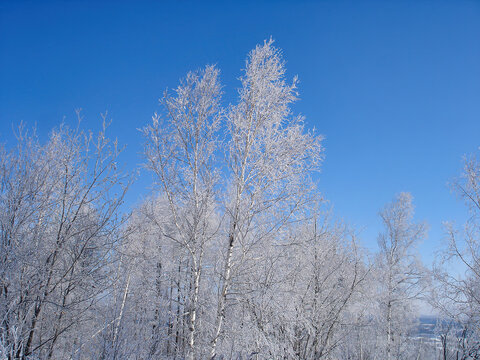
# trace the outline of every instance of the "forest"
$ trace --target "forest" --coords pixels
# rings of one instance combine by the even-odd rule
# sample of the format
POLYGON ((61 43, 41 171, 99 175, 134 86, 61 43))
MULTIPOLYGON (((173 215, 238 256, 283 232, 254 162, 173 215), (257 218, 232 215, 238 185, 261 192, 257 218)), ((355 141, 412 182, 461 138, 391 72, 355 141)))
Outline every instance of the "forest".
POLYGON ((80 112, 78 123, 60 123, 43 142, 34 130, 21 123, 0 149, 0 359, 323 359, 378 360, 411 359, 480 359, 480 161, 473 154, 465 155, 462 174, 452 174, 451 193, 464 203, 469 216, 463 224, 445 223, 446 244, 431 267, 421 263, 417 245, 427 236, 428 224, 415 220, 413 196, 405 192, 396 194, 378 213, 383 225, 376 253, 361 246, 359 230, 343 221, 331 208, 318 183, 325 154, 321 129, 310 129, 292 107, 298 98, 298 78, 288 79, 282 52, 269 40, 255 47, 247 56, 234 103, 225 105, 219 67, 211 65, 187 74, 173 90, 165 91, 160 101, 163 110, 142 124, 143 149, 130 149, 108 136, 110 127, 116 126, 104 115, 102 130, 96 133, 83 128, 80 112), (134 208, 126 210, 124 200, 137 172, 122 165, 124 152, 141 152, 143 161, 139 166, 151 175, 151 193, 134 208), (436 315, 429 337, 419 333, 420 302, 429 304, 436 315))

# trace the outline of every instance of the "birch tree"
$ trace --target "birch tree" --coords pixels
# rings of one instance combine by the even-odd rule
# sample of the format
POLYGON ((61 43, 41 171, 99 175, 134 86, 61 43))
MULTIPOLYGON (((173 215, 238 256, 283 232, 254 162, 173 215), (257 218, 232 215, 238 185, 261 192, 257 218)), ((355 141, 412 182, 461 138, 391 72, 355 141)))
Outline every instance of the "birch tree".
POLYGON ((333 358, 344 341, 350 342, 350 334, 354 324, 359 323, 358 319, 353 320, 354 316, 362 317, 361 291, 365 285, 369 271, 361 256, 361 252, 356 243, 356 235, 343 224, 330 224, 327 217, 322 223, 316 219, 313 224, 309 224, 307 241, 302 252, 302 270, 298 271, 296 284, 301 284, 297 306, 297 323, 294 347, 297 358, 314 359, 333 358))
POLYGON ((108 265, 109 255, 118 241, 120 220, 117 212, 130 181, 117 167, 117 158, 120 152, 115 142, 109 141, 105 134, 106 123, 104 118, 104 127, 96 137, 77 128, 71 129, 64 125, 53 131, 44 146, 34 136, 20 130, 17 139, 17 148, 8 153, 5 149, 2 154, 0 214, 1 246, 1 265, 0 318, 2 323, 0 335, 10 358, 25 358, 35 356, 48 359, 62 356, 72 349, 74 339, 67 337, 89 320, 90 312, 109 286, 108 265))
POLYGON ((180 266, 189 268, 187 283, 191 290, 187 297, 185 307, 181 312, 188 314, 186 327, 188 334, 186 341, 188 359, 195 359, 195 346, 197 335, 197 325, 199 310, 199 297, 206 247, 215 235, 218 227, 212 219, 215 218, 215 187, 218 181, 218 171, 215 167, 215 156, 219 149, 218 131, 222 114, 220 106, 221 88, 219 82, 219 71, 213 66, 207 66, 204 70, 189 73, 176 90, 173 97, 166 92, 162 102, 165 109, 164 119, 158 115, 153 116, 152 124, 142 130, 146 140, 145 151, 146 167, 155 174, 156 181, 168 205, 165 219, 159 225, 163 237, 175 243, 187 253, 186 263, 180 266), (162 224, 168 222, 172 227, 168 228, 162 224))
POLYGON ((279 50, 275 48, 272 39, 252 50, 248 56, 244 74, 241 79, 238 104, 231 107, 227 114, 228 143, 227 147, 228 177, 225 207, 226 232, 223 247, 223 270, 221 271, 217 311, 210 352, 210 359, 216 358, 217 346, 224 324, 234 268, 240 267, 249 252, 291 221, 301 212, 303 205, 309 201, 313 186, 309 175, 319 167, 322 157, 321 137, 305 130, 302 116, 292 116, 291 106, 297 98, 297 78, 289 85, 285 79, 285 67, 279 50))
POLYGON ((415 223, 413 219, 414 211, 411 194, 401 193, 379 213, 386 230, 378 236, 379 252, 376 259, 377 271, 379 318, 380 330, 383 334, 379 337, 383 339, 382 354, 387 360, 408 358, 406 345, 416 316, 413 308, 415 300, 419 298, 424 289, 422 280, 424 271, 416 253, 416 244, 425 237, 427 226, 423 223, 415 223))
POLYGON ((446 223, 446 230, 448 246, 442 253, 434 267, 434 276, 436 283, 432 299, 434 304, 443 316, 454 324, 453 337, 448 331, 441 334, 447 339, 454 339, 444 344, 445 355, 465 359, 476 358, 480 356, 480 207, 480 163, 475 156, 465 157, 462 176, 453 182, 453 189, 464 202, 468 210, 469 217, 461 229, 450 223, 446 223), (461 272, 455 269, 463 269, 461 272))

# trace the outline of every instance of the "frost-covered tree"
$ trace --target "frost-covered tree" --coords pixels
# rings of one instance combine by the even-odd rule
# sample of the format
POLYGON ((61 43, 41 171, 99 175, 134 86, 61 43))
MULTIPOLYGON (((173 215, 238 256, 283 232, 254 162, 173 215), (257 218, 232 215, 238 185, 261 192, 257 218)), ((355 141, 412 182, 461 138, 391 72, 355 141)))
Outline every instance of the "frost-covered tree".
POLYGON ((165 210, 163 222, 158 224, 164 237, 177 244, 185 254, 181 267, 188 267, 184 286, 189 288, 181 302, 182 306, 181 312, 186 314, 183 326, 188 334, 185 339, 186 357, 192 360, 195 356, 195 345, 200 302, 199 297, 206 247, 216 234, 219 226, 211 219, 215 218, 215 187, 218 180, 218 171, 215 167, 215 152, 219 150, 218 132, 221 115, 220 101, 221 89, 219 81, 219 71, 213 66, 208 66, 203 70, 195 73, 191 72, 175 91, 175 97, 166 93, 162 102, 165 108, 164 120, 159 114, 154 116, 152 124, 144 128, 146 167, 155 174, 155 180, 168 205, 165 210))
POLYGON ((227 305, 232 295, 231 290, 233 275, 241 269, 247 259, 251 258, 250 254, 262 248, 264 242, 270 241, 273 235, 294 220, 304 210, 303 206, 310 200, 313 187, 310 177, 311 173, 317 169, 322 159, 321 137, 305 131, 302 117, 291 114, 291 106, 297 98, 296 86, 297 82, 296 77, 290 85, 285 81, 285 66, 279 50, 275 48, 272 39, 252 50, 248 56, 244 74, 241 78, 242 86, 240 90, 238 103, 230 108, 227 115, 228 142, 226 152, 228 170, 225 194, 225 238, 223 242, 223 261, 215 326, 211 343, 210 359, 217 356, 217 345, 220 340, 227 314, 227 305))
POLYGON ((78 331, 85 325, 92 324, 92 312, 109 287, 110 256, 118 241, 120 220, 117 213, 130 180, 117 168, 117 158, 120 152, 116 143, 109 140, 105 134, 106 126, 104 118, 104 126, 97 136, 63 125, 52 131, 46 144, 42 145, 35 136, 21 129, 17 136, 17 146, 8 151, 3 149, 1 154, 0 177, 0 230, 1 234, 0 269, 0 337, 3 347, 2 351, 9 358, 25 358, 32 356, 48 359, 53 358, 63 358, 75 349, 75 344, 84 341, 89 332, 78 331))
POLYGON ((446 229, 448 241, 448 246, 443 252, 434 268, 434 277, 436 284, 432 297, 433 303, 451 326, 441 334, 445 340, 443 344, 445 357, 450 358, 471 359, 480 357, 480 204, 480 163, 476 157, 465 158, 462 177, 453 183, 453 188, 468 208, 469 218, 461 229, 456 228, 453 223, 446 223, 446 229), (465 269, 463 273, 454 270, 454 266, 465 269))
POLYGON ((417 254, 416 246, 426 235, 426 225, 422 223, 413 222, 414 209, 411 195, 407 193, 401 193, 379 213, 385 228, 378 238, 379 251, 376 260, 376 278, 378 309, 377 328, 380 332, 379 337, 379 344, 380 356, 386 359, 406 359, 411 357, 408 351, 413 348, 409 344, 417 315, 414 308, 416 300, 422 295, 424 288, 424 271, 417 254))
POLYGON ((322 222, 317 219, 305 225, 302 235, 303 241, 297 255, 297 267, 293 277, 292 287, 296 294, 294 304, 295 316, 292 320, 292 347, 293 353, 297 359, 326 359, 338 357, 340 348, 344 343, 350 343, 353 329, 358 322, 357 315, 361 317, 362 291, 365 285, 369 271, 363 260, 355 239, 355 234, 343 224, 332 224, 327 216, 322 222))

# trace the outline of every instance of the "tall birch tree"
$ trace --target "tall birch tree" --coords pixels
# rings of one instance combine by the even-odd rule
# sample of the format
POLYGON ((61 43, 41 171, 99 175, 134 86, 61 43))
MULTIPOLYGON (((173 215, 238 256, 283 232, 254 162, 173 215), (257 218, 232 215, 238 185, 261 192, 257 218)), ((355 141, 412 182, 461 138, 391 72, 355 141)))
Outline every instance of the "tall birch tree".
POLYGON ((412 327, 415 315, 413 309, 415 302, 423 292, 423 270, 416 251, 416 246, 426 235, 426 225, 422 223, 413 222, 414 209, 412 201, 412 196, 408 193, 401 193, 379 213, 385 228, 378 238, 379 252, 376 260, 377 270, 379 317, 379 324, 383 335, 379 335, 382 340, 383 355, 386 360, 408 358, 405 354, 406 346, 412 327))
POLYGON ((175 243, 187 253, 186 265, 189 270, 187 285, 190 289, 183 312, 188 313, 186 326, 188 334, 186 341, 188 359, 195 359, 195 344, 197 336, 197 325, 199 310, 199 297, 206 247, 215 235, 218 227, 212 219, 215 218, 215 189, 218 179, 218 171, 215 167, 215 156, 219 149, 218 131, 222 114, 220 106, 221 89, 219 81, 219 71, 213 66, 207 66, 204 70, 189 73, 175 91, 174 97, 166 93, 162 101, 165 111, 164 116, 155 115, 151 124, 142 130, 146 140, 145 149, 146 167, 153 172, 157 183, 168 204, 165 220, 172 224, 171 229, 159 224, 164 238, 175 243))
POLYGON ((297 81, 295 77, 290 85, 285 79, 285 64, 279 51, 270 40, 252 50, 248 56, 244 73, 242 77, 238 103, 230 108, 227 115, 228 143, 227 147, 228 177, 225 208, 226 233, 223 245, 223 268, 221 272, 217 310, 213 335, 211 342, 210 358, 214 359, 217 354, 217 346, 224 324, 234 268, 240 266, 250 250, 264 241, 295 218, 303 210, 302 206, 309 201, 313 187, 310 176, 320 165, 322 158, 321 138, 313 133, 305 131, 303 117, 292 115, 291 106, 297 99, 297 81))
MULTIPOLYGON (((454 357, 463 359, 478 358, 480 354, 480 206, 480 162, 477 157, 473 155, 464 159, 464 166, 461 177, 453 181, 453 188, 456 193, 464 202, 468 210, 468 219, 461 228, 450 222, 445 223, 448 243, 434 267, 434 278, 436 282, 432 298, 434 306, 439 310, 441 315, 453 323, 453 340, 444 343, 445 357, 454 357), (458 336, 457 332, 461 332, 461 336, 458 336)), ((452 339, 451 334, 447 331, 441 334, 445 340, 452 339)))

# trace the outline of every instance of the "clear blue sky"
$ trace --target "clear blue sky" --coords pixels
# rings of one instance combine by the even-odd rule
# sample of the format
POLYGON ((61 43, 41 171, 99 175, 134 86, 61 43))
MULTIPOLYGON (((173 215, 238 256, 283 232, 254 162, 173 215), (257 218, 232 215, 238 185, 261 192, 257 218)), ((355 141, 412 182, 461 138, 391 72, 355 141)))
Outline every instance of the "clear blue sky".
MULTIPOLYGON (((107 109, 113 121, 112 134, 128 147, 123 161, 131 168, 140 162, 141 138, 136 129, 145 125, 154 111, 159 110, 158 99, 166 87, 172 88, 187 71, 215 62, 221 68, 227 101, 231 100, 239 84, 237 80, 247 52, 257 44, 272 36, 284 52, 289 76, 299 75, 301 99, 294 109, 307 117, 307 124, 326 136, 326 158, 320 178, 320 189, 335 207, 337 214, 360 229, 363 243, 374 248, 379 229, 378 210, 399 191, 410 191, 416 200, 417 218, 430 223, 430 236, 420 248, 427 262, 442 237, 441 221, 449 219, 463 219, 463 207, 447 187, 447 182, 460 173, 462 154, 475 152, 480 145, 480 1, 242 1, 232 2, 186 1, 57 1, 0 1, 0 136, 3 142, 11 139, 11 126, 22 120, 31 125, 35 123, 43 136, 66 115, 67 122, 75 120, 74 109, 82 107, 86 128, 99 128, 99 114, 107 109)), ((128 200, 131 204, 147 193, 148 176, 143 176, 132 189, 128 200)))

